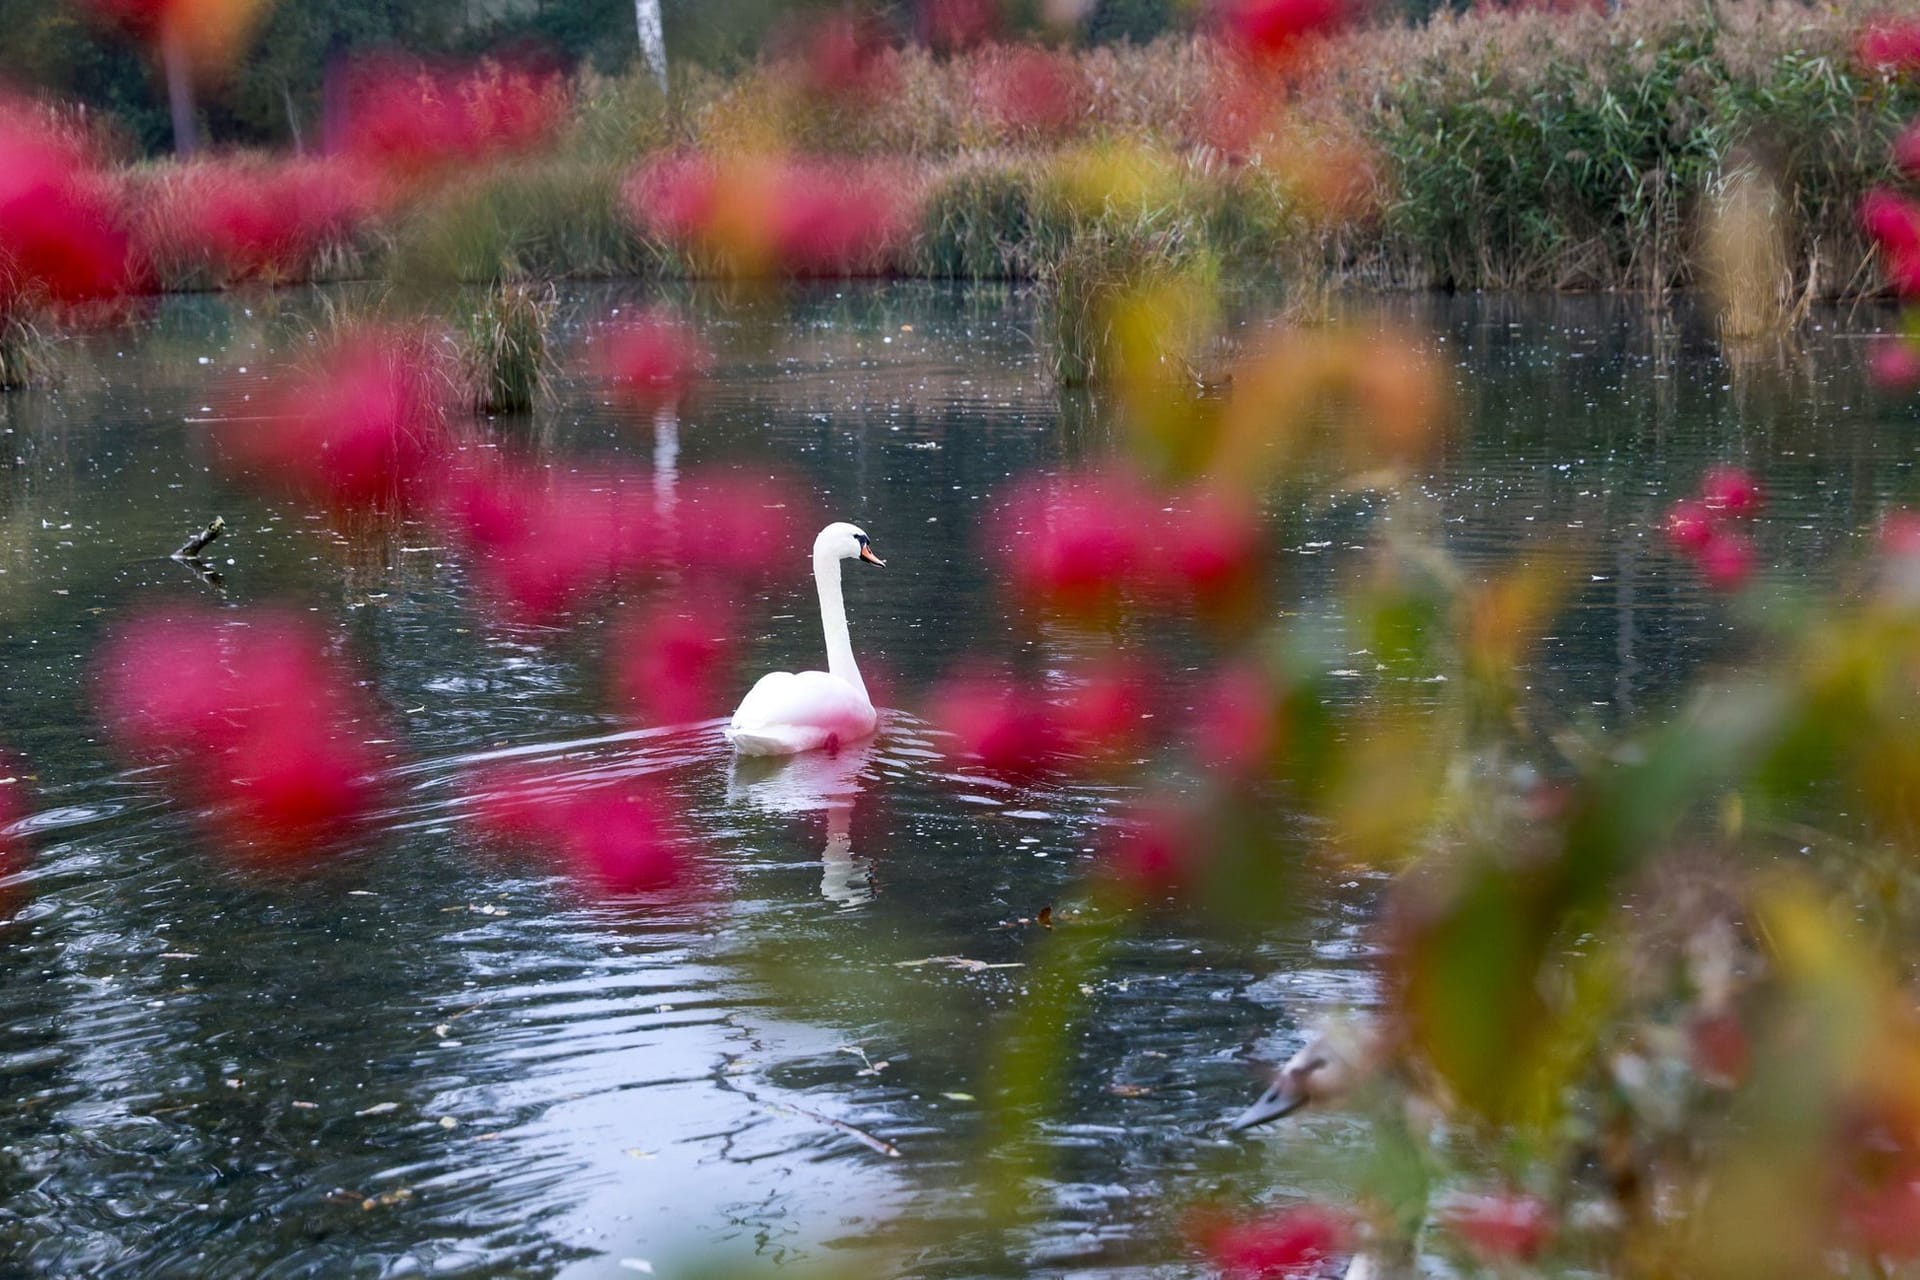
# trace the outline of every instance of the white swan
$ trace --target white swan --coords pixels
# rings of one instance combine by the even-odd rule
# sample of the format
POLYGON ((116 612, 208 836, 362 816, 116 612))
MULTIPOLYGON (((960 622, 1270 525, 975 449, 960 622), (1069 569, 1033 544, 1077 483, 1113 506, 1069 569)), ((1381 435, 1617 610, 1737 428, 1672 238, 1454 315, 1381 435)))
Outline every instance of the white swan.
POLYGON ((865 532, 845 522, 828 525, 814 540, 813 563, 828 657, 828 671, 767 673, 752 687, 732 717, 727 734, 739 753, 753 755, 790 754, 857 741, 873 734, 877 718, 852 654, 842 594, 840 560, 856 558, 884 568, 885 562, 874 555, 865 532))

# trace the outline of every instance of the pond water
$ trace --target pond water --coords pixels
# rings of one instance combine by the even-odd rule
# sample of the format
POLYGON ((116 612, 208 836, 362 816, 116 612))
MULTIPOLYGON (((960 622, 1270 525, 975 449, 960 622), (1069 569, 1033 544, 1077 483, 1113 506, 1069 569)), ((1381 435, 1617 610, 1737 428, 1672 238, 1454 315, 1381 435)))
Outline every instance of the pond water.
MULTIPOLYGON (((603 615, 555 628, 507 627, 474 610, 468 566, 421 527, 368 554, 295 505, 253 498, 218 478, 200 417, 277 366, 319 305, 310 294, 166 299, 148 318, 77 344, 58 390, 0 397, 0 740, 31 768, 37 859, 0 886, 0 1274, 133 1276, 674 1275, 704 1265, 821 1265, 853 1275, 1188 1274, 1194 1265, 1173 1224, 1200 1194, 1271 1197, 1262 1144, 1342 1141, 1337 1117, 1235 1140, 1219 1126, 1256 1088, 1252 1062, 1286 1057, 1316 1012, 1368 1003, 1368 882, 1331 884, 1262 936, 1202 937, 1177 915, 1137 921, 1089 983, 1058 1106, 1034 1124, 1049 1161, 1029 1228, 997 1232, 977 1203, 990 1048, 1027 987, 1042 906, 1071 903, 1099 832, 1135 784, 1124 778, 995 783, 943 757, 939 735, 902 708, 871 745, 770 770, 736 770, 718 724, 634 730, 607 716, 597 670, 603 615), (295 601, 350 652, 401 729, 383 838, 311 877, 258 877, 210 855, 154 770, 129 769, 105 746, 88 685, 96 640, 139 606, 295 601), (553 878, 485 856, 454 781, 491 758, 551 762, 583 785, 646 775, 683 809, 716 892, 676 903, 586 903, 553 878), (232 525, 215 586, 164 555, 215 512, 232 525)), ((1756 530, 1769 576, 1796 583, 1856 555, 1880 516, 1911 494, 1920 438, 1913 409, 1868 390, 1864 338, 1882 315, 1832 315, 1792 353, 1728 364, 1697 317, 1614 299, 1417 299, 1364 304, 1418 332, 1457 375, 1462 428, 1407 499, 1360 496, 1277 513, 1292 612, 1321 613, 1396 518, 1413 521, 1473 573, 1552 533, 1586 557, 1587 583, 1528 676, 1568 717, 1605 726, 1669 713, 1689 679, 1735 644, 1733 614, 1663 544, 1660 515, 1717 460, 1753 467, 1772 499, 1756 530)), ((848 579, 856 649, 900 709, 969 652, 1020 647, 1039 670, 1094 638, 1013 631, 976 529, 1009 476, 1099 456, 1101 407, 1052 392, 1033 351, 1030 302, 1000 290, 877 285, 804 291, 775 328, 701 292, 670 299, 721 352, 708 389, 673 431, 620 417, 574 376, 537 423, 494 426, 536 440, 555 466, 620 456, 668 491, 693 469, 799 477, 813 517, 860 521, 890 567, 848 579)), ((755 601, 739 674, 817 663, 818 621, 799 557, 792 580, 755 601)), ((652 299, 637 285, 570 289, 566 331, 652 299)), ((1196 684, 1199 662, 1163 673, 1169 715, 1196 684)))

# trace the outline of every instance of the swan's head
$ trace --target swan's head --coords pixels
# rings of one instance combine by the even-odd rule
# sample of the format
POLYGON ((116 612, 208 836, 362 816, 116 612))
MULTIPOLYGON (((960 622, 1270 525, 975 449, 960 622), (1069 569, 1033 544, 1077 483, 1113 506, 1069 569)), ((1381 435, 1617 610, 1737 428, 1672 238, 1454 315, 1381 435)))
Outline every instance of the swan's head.
POLYGON ((867 534, 855 525, 843 522, 828 525, 817 537, 814 546, 814 555, 817 560, 823 556, 836 559, 858 559, 883 568, 886 563, 873 552, 867 534))

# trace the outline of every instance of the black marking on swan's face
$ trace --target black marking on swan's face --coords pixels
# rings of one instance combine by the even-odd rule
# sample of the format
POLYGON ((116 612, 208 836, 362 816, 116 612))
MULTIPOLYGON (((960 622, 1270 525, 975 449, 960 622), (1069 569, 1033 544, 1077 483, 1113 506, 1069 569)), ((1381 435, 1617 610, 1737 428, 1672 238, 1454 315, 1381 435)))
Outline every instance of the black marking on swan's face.
POLYGON ((859 546, 858 558, 863 561, 881 567, 885 567, 885 561, 879 558, 872 550, 868 536, 863 533, 856 532, 854 536, 859 546))

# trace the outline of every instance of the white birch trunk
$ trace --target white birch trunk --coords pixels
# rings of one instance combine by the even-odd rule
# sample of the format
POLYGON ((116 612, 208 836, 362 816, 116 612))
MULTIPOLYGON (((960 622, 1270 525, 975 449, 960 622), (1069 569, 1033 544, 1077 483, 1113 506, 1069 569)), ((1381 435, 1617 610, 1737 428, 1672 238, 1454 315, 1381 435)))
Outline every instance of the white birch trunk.
POLYGON ((664 93, 667 88, 667 71, 661 11, 661 0, 635 0, 638 38, 641 54, 655 80, 664 93))

